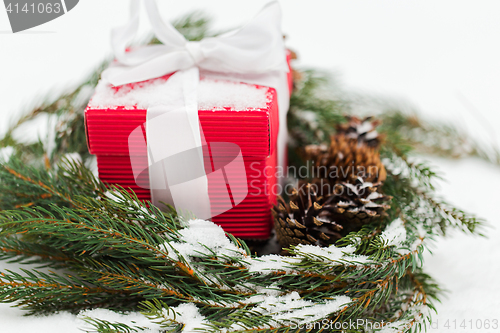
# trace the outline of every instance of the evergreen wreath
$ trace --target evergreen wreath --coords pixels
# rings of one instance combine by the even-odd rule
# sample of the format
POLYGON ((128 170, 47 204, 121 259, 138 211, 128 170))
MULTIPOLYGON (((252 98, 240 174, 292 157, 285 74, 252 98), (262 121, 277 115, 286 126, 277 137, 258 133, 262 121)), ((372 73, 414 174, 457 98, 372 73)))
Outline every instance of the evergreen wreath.
MULTIPOLYGON (((325 73, 311 69, 294 72, 295 84, 288 121, 291 136, 289 149, 291 165, 303 165, 304 147, 311 145, 307 151, 317 153, 335 131, 349 133, 345 115, 361 116, 368 105, 382 123, 377 129, 385 139, 366 143, 379 146, 377 154, 385 170, 384 181, 375 190, 392 199, 384 208, 376 210, 377 219, 368 219, 349 232, 338 233, 333 246, 321 247, 305 243, 288 243, 285 255, 255 256, 245 242, 228 234, 211 222, 199 220, 181 221, 173 211, 166 213, 151 205, 139 201, 135 195, 122 188, 104 185, 91 171, 93 158, 87 151, 83 112, 107 60, 81 85, 51 101, 45 101, 22 117, 0 141, 2 155, 7 155, 0 166, 0 259, 20 264, 37 264, 41 269, 24 269, 22 274, 9 271, 0 272, 0 302, 12 302, 34 314, 68 311, 79 314, 90 325, 89 332, 135 332, 153 329, 163 332, 199 331, 214 332, 372 332, 420 332, 429 322, 441 289, 424 271, 422 253, 435 238, 445 235, 448 228, 457 228, 467 233, 480 234, 483 221, 435 197, 433 181, 439 176, 424 163, 415 162, 411 155, 416 152, 434 153, 451 157, 478 156, 499 164, 499 154, 478 145, 452 127, 424 122, 416 115, 346 93, 325 73), (41 116, 57 120, 54 139, 30 144, 17 142, 15 132, 41 116), (119 312, 140 311, 144 317, 134 322, 110 322, 99 317, 103 312, 96 308, 119 312), (361 327, 341 326, 359 320, 365 324, 361 327)), ((198 40, 210 35, 209 20, 198 12, 176 22, 175 27, 190 40, 198 40)), ((276 219, 286 221, 291 209, 310 200, 311 207, 323 207, 324 202, 310 191, 304 198, 282 198, 275 210, 276 219)), ((283 233, 302 229, 294 223, 283 228, 283 233)))

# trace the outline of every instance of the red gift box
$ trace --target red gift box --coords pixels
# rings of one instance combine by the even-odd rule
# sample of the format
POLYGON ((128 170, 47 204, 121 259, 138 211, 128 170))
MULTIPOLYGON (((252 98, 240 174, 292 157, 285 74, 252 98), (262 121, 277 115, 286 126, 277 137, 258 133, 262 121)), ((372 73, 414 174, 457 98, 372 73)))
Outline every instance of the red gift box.
MULTIPOLYGON (((213 213, 231 191, 246 186, 249 191, 245 199, 231 209, 212 218, 212 220, 237 237, 255 239, 269 239, 272 223, 270 208, 276 201, 277 138, 279 126, 279 115, 276 91, 272 88, 240 83, 265 94, 266 99, 265 104, 260 107, 242 108, 221 105, 204 110, 201 103, 199 113, 200 125, 208 148, 212 143, 225 142, 234 143, 240 147, 246 171, 246 179, 234 179, 230 188, 208 179, 209 197, 213 213)), ((147 182, 148 178, 147 170, 148 160, 146 146, 129 141, 129 136, 136 128, 142 126, 146 121, 147 109, 126 101, 127 94, 138 89, 146 89, 151 85, 160 85, 169 79, 169 75, 161 78, 123 86, 105 88, 121 96, 121 105, 104 106, 94 103, 102 93, 98 87, 96 92, 85 112, 87 139, 90 153, 96 155, 100 179, 108 183, 119 185, 130 191, 134 191, 140 200, 151 200, 150 190, 139 186, 132 169, 130 153, 135 155, 135 163, 142 163, 147 171, 141 175, 147 182)), ((210 152, 204 149, 205 170, 212 169, 210 152)), ((202 78, 200 85, 207 79, 202 78)), ((291 75, 289 81, 291 88, 291 75)))

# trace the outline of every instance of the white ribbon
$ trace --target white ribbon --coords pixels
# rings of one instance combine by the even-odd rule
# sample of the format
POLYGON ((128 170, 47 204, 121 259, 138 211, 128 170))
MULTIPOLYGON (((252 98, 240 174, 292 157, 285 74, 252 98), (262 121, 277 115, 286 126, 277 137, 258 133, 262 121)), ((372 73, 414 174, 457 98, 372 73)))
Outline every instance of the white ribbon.
MULTIPOLYGON (((277 90, 280 119, 278 139, 278 165, 283 166, 287 135, 286 126, 286 115, 289 105, 289 95, 287 77, 288 68, 281 29, 281 10, 277 1, 269 2, 257 16, 241 29, 215 37, 206 38, 198 42, 187 41, 171 24, 163 21, 158 11, 156 0, 131 0, 131 19, 127 24, 112 31, 112 45, 117 61, 101 74, 104 79, 115 86, 152 79, 176 72, 167 82, 165 94, 171 93, 173 85, 182 90, 177 101, 172 104, 148 109, 146 132, 148 139, 148 157, 150 163, 158 160, 159 156, 165 157, 183 150, 199 147, 201 143, 197 98, 198 69, 213 78, 231 80, 272 87, 277 90), (139 28, 140 2, 143 2, 155 35, 164 44, 148 46, 126 52, 126 48, 134 37, 139 28), (169 121, 164 121, 163 126, 159 126, 161 118, 168 113, 169 121), (170 121, 176 121, 174 127, 170 121), (162 143, 160 148, 158 142, 162 143)), ((205 176, 203 181, 197 183, 199 198, 193 200, 193 191, 187 186, 179 191, 186 199, 180 208, 195 212, 199 218, 205 218, 210 208, 207 180, 205 176), (188 201, 204 209, 186 206, 188 201)), ((168 196, 154 190, 153 182, 158 181, 153 170, 150 174, 152 200, 156 205, 160 201, 168 200, 168 196)))

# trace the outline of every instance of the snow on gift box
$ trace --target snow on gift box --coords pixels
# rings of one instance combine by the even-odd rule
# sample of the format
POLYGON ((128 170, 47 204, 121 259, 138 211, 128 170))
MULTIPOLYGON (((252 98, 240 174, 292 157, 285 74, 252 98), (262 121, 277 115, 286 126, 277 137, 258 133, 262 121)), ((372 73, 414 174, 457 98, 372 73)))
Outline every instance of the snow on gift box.
POLYGON ((270 2, 254 19, 239 30, 195 42, 188 41, 168 23, 162 21, 155 1, 136 1, 132 2, 132 18, 128 24, 113 31, 112 40, 116 61, 106 70, 86 111, 86 123, 89 151, 96 155, 101 179, 134 191, 140 199, 149 200, 160 207, 165 203, 173 205, 181 215, 211 218, 228 232, 242 238, 267 239, 272 226, 270 208, 275 202, 276 166, 284 164, 286 140, 286 114, 289 102, 291 82, 289 62, 290 56, 284 47, 280 24, 281 12, 277 2, 270 2), (141 3, 143 3, 156 36, 163 44, 129 50, 127 45, 137 30, 141 3))

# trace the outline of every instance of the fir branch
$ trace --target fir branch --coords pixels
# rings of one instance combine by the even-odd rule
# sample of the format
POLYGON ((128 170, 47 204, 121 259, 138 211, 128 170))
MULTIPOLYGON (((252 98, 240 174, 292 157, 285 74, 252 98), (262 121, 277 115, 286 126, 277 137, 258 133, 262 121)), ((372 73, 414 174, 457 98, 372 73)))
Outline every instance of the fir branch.
POLYGON ((431 171, 429 167, 422 163, 413 163, 404 157, 400 157, 395 154, 387 154, 386 166, 388 175, 383 187, 384 192, 393 197, 390 214, 391 217, 402 216, 415 233, 420 228, 425 229, 430 235, 441 234, 445 235, 448 228, 454 228, 466 232, 482 235, 482 231, 486 226, 485 221, 454 207, 442 200, 434 199, 431 193, 434 191, 433 181, 438 177, 435 173, 431 171))
POLYGON ((127 291, 110 290, 97 286, 90 286, 76 276, 68 274, 64 275, 52 272, 48 274, 37 270, 26 270, 22 269, 24 276, 18 273, 10 271, 0 273, 0 296, 2 302, 9 303, 16 302, 14 306, 29 309, 34 313, 52 313, 59 310, 63 310, 75 312, 91 307, 107 307, 119 310, 127 309, 132 310, 131 304, 133 304, 134 297, 127 291))
MULTIPOLYGON (((225 327, 238 318, 243 318, 243 325, 266 326, 270 320, 269 316, 254 314, 254 308, 259 304, 245 301, 248 297, 259 295, 259 288, 266 288, 271 283, 279 289, 300 292, 305 299, 321 303, 324 299, 346 294, 356 298, 355 306, 349 311, 349 315, 359 315, 387 301, 395 282, 402 272, 413 266, 414 259, 387 249, 387 245, 376 237, 370 238, 369 253, 372 257, 371 264, 362 269, 364 264, 348 258, 334 263, 312 255, 300 248, 293 249, 295 257, 290 257, 289 265, 293 273, 280 274, 271 270, 257 274, 248 272, 248 264, 256 259, 250 258, 241 243, 233 238, 231 242, 242 250, 232 255, 218 255, 216 251, 205 246, 203 251, 185 258, 180 252, 174 252, 176 259, 158 246, 167 243, 173 244, 181 243, 179 225, 155 208, 139 202, 136 197, 121 189, 114 189, 113 199, 109 199, 100 191, 98 196, 88 188, 101 188, 101 184, 92 178, 81 187, 66 185, 74 190, 72 200, 67 206, 48 205, 0 212, 0 237, 19 235, 52 253, 62 253, 72 259, 64 262, 65 268, 73 272, 82 281, 100 291, 105 290, 105 300, 117 293, 134 296, 136 300, 123 307, 118 298, 115 304, 103 302, 100 294, 87 296, 76 307, 74 303, 64 302, 66 289, 61 287, 59 292, 44 289, 38 290, 33 298, 32 286, 24 284, 17 287, 24 288, 27 308, 38 312, 39 300, 43 305, 47 296, 60 300, 57 309, 77 310, 98 304, 114 309, 134 308, 143 300, 160 299, 171 305, 187 301, 201 304, 203 315, 212 316, 214 326, 225 327), (350 284, 353 278, 360 282, 356 287, 350 284), (93 195, 79 195, 79 191, 93 195)), ((50 171, 26 168, 24 174, 12 175, 31 184, 36 183, 36 188, 57 193, 56 197, 66 198, 65 192, 32 180, 36 179, 55 180, 50 171)), ((78 183, 78 174, 93 177, 85 172, 82 165, 61 165, 57 172, 78 183)))
POLYGON ((89 324, 93 327, 92 331, 86 330, 86 332, 107 333, 127 333, 145 331, 146 328, 138 326, 130 326, 124 323, 114 323, 109 321, 96 318, 86 317, 81 318, 88 324, 89 324))
POLYGON ((8 163, 0 164, 0 183, 2 187, 2 191, 0 191, 0 209, 16 209, 24 207, 37 206, 46 207, 51 204, 59 206, 73 206, 77 205, 74 199, 75 195, 79 195, 83 197, 92 197, 103 196, 106 191, 105 185, 96 179, 88 169, 81 167, 79 163, 67 161, 63 161, 60 168, 55 172, 50 172, 44 168, 38 168, 27 165, 17 158, 13 156, 8 163))
POLYGON ((21 240, 15 237, 0 237, 0 259, 9 263, 17 263, 23 265, 28 265, 37 264, 41 265, 40 267, 62 268, 66 266, 69 261, 74 260, 69 256, 68 256, 63 252, 47 246, 21 240))
POLYGON ((408 273, 400 282, 400 288, 399 292, 395 294, 393 298, 388 304, 388 310, 383 312, 373 313, 377 317, 379 322, 381 317, 386 322, 381 326, 386 329, 391 328, 394 333, 399 332, 403 333, 424 331, 427 323, 432 323, 431 312, 437 312, 432 301, 438 301, 438 296, 442 292, 432 278, 418 269, 417 271, 408 273))
POLYGON ((415 150, 420 153, 452 158, 477 157, 498 165, 500 164, 500 152, 498 148, 494 146, 488 146, 475 141, 469 135, 450 125, 436 121, 430 122, 424 120, 415 113, 406 113, 396 109, 389 109, 382 112, 379 117, 383 120, 381 131, 387 135, 389 143, 396 147, 401 147, 401 153, 406 153, 410 150, 415 150))
MULTIPOLYGON (((296 257, 290 257, 290 265, 296 273, 278 274, 272 272, 251 273, 247 267, 255 259, 248 257, 244 249, 232 255, 221 255, 205 246, 206 250, 185 258, 180 252, 163 251, 159 245, 182 243, 178 226, 155 208, 139 203, 126 191, 115 189, 115 200, 76 195, 68 208, 49 205, 45 208, 35 207, 0 212, 0 237, 20 235, 45 249, 64 254, 72 259, 65 262, 65 267, 78 277, 78 284, 87 284, 90 289, 78 306, 66 300, 66 286, 55 291, 44 288, 33 294, 33 286, 25 283, 16 287, 25 293, 15 292, 26 299, 24 304, 30 309, 38 311, 37 303, 46 304, 46 299, 58 299, 58 309, 80 309, 100 302, 111 308, 122 308, 121 301, 117 299, 118 304, 105 303, 117 294, 134 296, 137 302, 157 299, 172 305, 186 301, 200 304, 204 315, 213 316, 213 324, 223 327, 238 318, 242 318, 244 325, 264 326, 270 319, 267 315, 259 316, 253 312, 259 303, 244 301, 253 295, 260 295, 258 289, 267 287, 271 281, 279 289, 291 291, 297 290, 308 300, 319 302, 340 295, 351 295, 357 302, 350 314, 362 313, 386 301, 400 272, 413 265, 406 255, 397 260, 392 259, 394 251, 372 256, 380 267, 384 261, 386 269, 375 269, 368 265, 364 270, 359 268, 362 263, 346 259, 336 263, 321 260, 299 248, 293 250, 296 257), (354 279, 360 282, 355 286, 348 284, 354 279)), ((383 242, 376 243, 374 238, 371 248, 374 253, 387 247, 383 242)), ((58 171, 68 175, 72 179, 71 173, 82 173, 77 170, 61 166, 58 171)), ((34 179, 33 175, 20 175, 22 179, 34 179)), ((25 281, 28 277, 16 276, 17 281, 25 281)), ((51 278, 67 281, 58 275, 51 278)), ((135 306, 130 301, 126 309, 135 306)), ((12 291, 5 284, 6 292, 12 291)))

